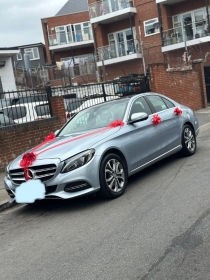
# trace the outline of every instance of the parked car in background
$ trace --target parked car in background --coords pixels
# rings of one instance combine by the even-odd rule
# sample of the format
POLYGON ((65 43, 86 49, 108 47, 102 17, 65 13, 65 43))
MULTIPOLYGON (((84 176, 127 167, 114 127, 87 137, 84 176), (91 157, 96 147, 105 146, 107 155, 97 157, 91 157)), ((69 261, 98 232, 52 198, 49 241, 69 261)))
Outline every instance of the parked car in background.
POLYGON ((3 113, 5 112, 1 111, 0 112, 0 127, 5 126, 16 124, 15 123, 12 119, 8 118, 8 116, 3 113))
MULTIPOLYGON (((196 116, 191 109, 165 96, 150 92, 105 102, 80 111, 56 133, 56 137, 49 142, 30 150, 25 156, 33 157, 33 161, 27 167, 27 171, 19 164, 24 158, 23 154, 19 156, 6 167, 5 188, 10 196, 14 198, 17 187, 28 180, 41 180, 45 187, 45 197, 66 199, 73 198, 96 192, 100 197, 112 199, 121 196, 126 189, 128 177, 158 161, 175 153, 179 152, 184 156, 192 156, 196 151, 196 138, 199 132, 199 124, 196 116)), ((32 191, 29 187, 28 194, 32 191)))
POLYGON ((8 117, 17 123, 23 123, 42 119, 51 117, 50 116, 49 102, 32 102, 32 103, 18 104, 2 108, 2 112, 8 117))
POLYGON ((7 99, 0 99, 0 110, 5 107, 12 105, 13 105, 11 100, 7 99))

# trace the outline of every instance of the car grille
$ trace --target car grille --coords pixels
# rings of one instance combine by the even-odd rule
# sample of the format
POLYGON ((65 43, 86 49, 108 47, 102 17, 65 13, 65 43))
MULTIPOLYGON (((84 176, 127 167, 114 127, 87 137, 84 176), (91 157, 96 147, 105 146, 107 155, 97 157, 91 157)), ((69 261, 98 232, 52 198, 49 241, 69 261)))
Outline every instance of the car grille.
MULTIPOLYGON (((29 169, 33 175, 33 179, 39 179, 43 182, 50 181, 48 180, 52 179, 56 172, 56 168, 57 168, 55 164, 47 164, 49 165, 44 165, 29 167, 29 169)), ((16 184, 19 185, 24 182, 26 182, 23 169, 19 168, 21 169, 10 170, 9 172, 11 180, 16 184)))

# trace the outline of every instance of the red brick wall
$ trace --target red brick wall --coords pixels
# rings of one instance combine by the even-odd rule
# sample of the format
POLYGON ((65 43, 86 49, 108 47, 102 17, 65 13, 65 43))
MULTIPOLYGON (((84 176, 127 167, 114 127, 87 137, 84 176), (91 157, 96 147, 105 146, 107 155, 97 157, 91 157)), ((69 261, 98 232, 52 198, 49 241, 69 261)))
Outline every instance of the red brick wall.
POLYGON ((190 108, 194 110, 207 107, 206 92, 205 82, 204 77, 203 63, 194 63, 193 66, 193 70, 184 71, 168 72, 163 64, 158 64, 151 66, 151 91, 160 93, 165 95, 173 99, 178 102, 190 107, 190 108))
POLYGON ((63 101, 63 97, 52 97, 52 105, 53 113, 55 117, 48 119, 40 121, 34 121, 34 122, 17 125, 3 128, 0 128, 0 170, 3 170, 5 166, 19 155, 23 153, 29 149, 37 145, 43 141, 45 136, 49 135, 52 130, 53 132, 60 128, 66 121, 63 101))

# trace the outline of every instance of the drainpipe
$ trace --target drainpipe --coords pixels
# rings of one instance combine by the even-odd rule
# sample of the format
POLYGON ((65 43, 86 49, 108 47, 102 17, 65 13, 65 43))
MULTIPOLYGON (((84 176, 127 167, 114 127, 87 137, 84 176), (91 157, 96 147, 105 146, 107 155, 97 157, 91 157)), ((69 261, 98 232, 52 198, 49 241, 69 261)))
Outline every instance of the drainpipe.
POLYGON ((48 31, 47 24, 47 20, 44 19, 43 22, 45 29, 46 36, 47 40, 48 49, 50 54, 51 64, 53 64, 53 61, 52 52, 53 51, 49 50, 49 42, 48 31))
POLYGON ((134 49, 134 53, 136 53, 136 50, 134 41, 133 28, 132 24, 131 15, 129 11, 129 16, 130 24, 131 32, 133 40, 134 49))
POLYGON ((206 4, 207 20, 208 26, 207 32, 208 30, 208 35, 210 32, 210 24, 209 13, 209 9, 207 8, 209 8, 208 4, 208 0, 205 0, 206 4))
POLYGON ((161 7, 159 3, 157 4, 158 12, 158 18, 159 22, 160 32, 162 42, 162 46, 164 46, 163 34, 162 19, 161 7))

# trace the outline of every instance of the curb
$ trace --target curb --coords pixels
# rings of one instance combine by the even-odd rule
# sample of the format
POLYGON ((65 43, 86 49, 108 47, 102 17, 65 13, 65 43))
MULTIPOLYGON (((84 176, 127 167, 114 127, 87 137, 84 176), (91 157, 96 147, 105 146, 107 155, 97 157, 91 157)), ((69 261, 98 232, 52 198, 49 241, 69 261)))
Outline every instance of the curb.
POLYGON ((16 205, 18 204, 14 201, 13 202, 5 201, 3 202, 1 202, 0 207, 0 212, 1 212, 5 210, 15 206, 16 205))

